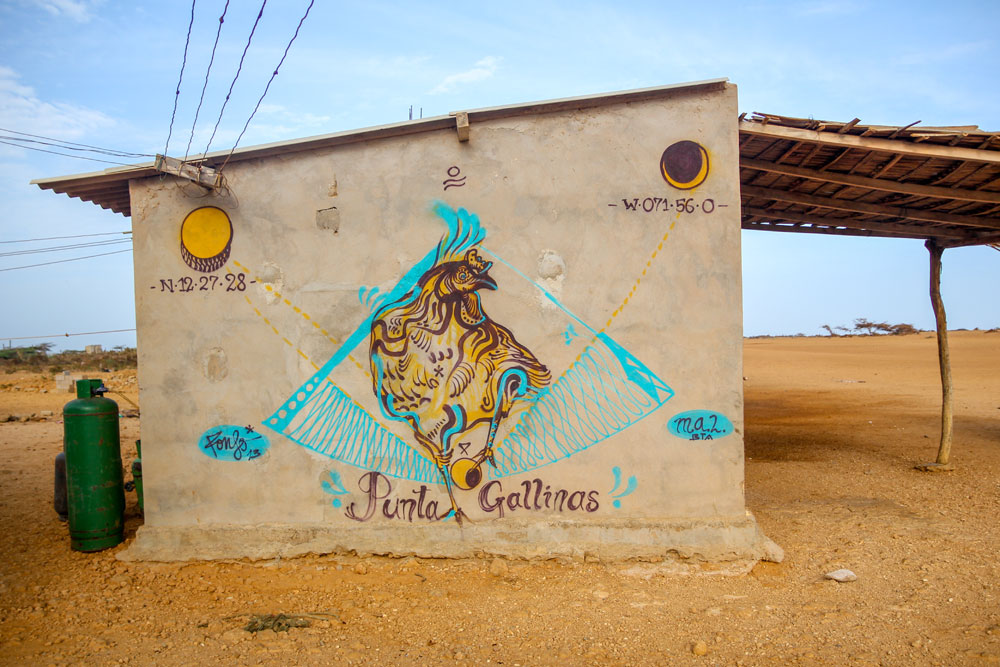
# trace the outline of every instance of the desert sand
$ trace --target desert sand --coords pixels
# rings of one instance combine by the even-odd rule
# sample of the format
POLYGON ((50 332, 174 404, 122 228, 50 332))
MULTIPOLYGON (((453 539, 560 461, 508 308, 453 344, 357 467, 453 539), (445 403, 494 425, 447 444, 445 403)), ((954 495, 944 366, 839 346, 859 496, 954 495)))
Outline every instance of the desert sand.
MULTIPOLYGON (((142 521, 129 494, 126 544, 93 555, 71 552, 67 528, 52 510, 52 462, 62 443, 61 407, 72 396, 55 390, 51 376, 0 374, 0 415, 55 414, 35 420, 0 423, 0 664, 114 664, 604 664, 739 665, 782 664, 956 665, 1000 662, 1000 331, 951 333, 956 400, 953 472, 919 473, 913 465, 935 459, 939 432, 940 390, 934 334, 885 337, 752 339, 745 342, 746 500, 765 533, 785 549, 785 560, 742 568, 735 564, 545 561, 396 559, 341 553, 286 560, 173 564, 127 563, 116 560, 142 521), (312 625, 281 632, 243 630, 253 614, 303 614, 312 625), (825 572, 849 568, 858 579, 844 584, 824 578, 825 572)), ((124 465, 133 459, 140 419, 121 420, 124 465)), ((98 375, 136 401, 134 371, 98 375)))

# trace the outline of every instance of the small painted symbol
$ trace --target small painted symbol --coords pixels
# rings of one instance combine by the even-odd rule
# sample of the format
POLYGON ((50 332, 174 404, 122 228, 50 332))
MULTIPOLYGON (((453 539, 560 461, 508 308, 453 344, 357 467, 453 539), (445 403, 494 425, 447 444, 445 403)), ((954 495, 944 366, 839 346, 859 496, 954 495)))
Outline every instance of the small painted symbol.
POLYGON ((464 176, 458 177, 462 170, 457 166, 454 165, 449 167, 447 171, 449 178, 443 181, 444 191, 452 187, 462 187, 465 185, 466 177, 464 176))
POLYGON ((388 294, 379 294, 380 289, 376 286, 370 288, 363 286, 359 287, 358 296, 359 302, 373 312, 379 308, 388 294))
POLYGON ((579 334, 576 332, 572 323, 570 323, 567 328, 566 332, 563 332, 564 340, 565 345, 569 346, 573 338, 577 337, 579 334))
MULTIPOLYGON (((349 493, 344 487, 340 474, 332 470, 327 473, 331 481, 321 480, 321 487, 324 492, 331 495, 338 496, 345 495, 349 493)), ((342 506, 342 501, 340 497, 334 497, 331 502, 332 506, 338 508, 342 506)))
POLYGON ((610 497, 615 498, 613 505, 616 509, 621 507, 621 498, 631 494, 637 489, 637 478, 633 475, 628 478, 626 488, 621 492, 616 495, 615 494, 621 484, 622 478, 620 467, 615 466, 612 470, 615 480, 614 486, 609 493, 610 497))

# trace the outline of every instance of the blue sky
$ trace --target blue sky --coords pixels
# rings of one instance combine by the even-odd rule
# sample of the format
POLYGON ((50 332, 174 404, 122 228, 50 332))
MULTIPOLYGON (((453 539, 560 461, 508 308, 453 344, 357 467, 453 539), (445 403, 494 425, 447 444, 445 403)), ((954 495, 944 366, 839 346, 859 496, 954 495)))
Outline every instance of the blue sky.
MULTIPOLYGON (((406 120, 410 105, 427 117, 459 110, 723 77, 739 85, 739 110, 889 125, 974 125, 1000 131, 1000 2, 856 2, 849 0, 787 2, 625 3, 340 3, 318 0, 240 146, 252 145, 406 120)), ((150 2, 102 0, 0 0, 0 128, 137 153, 164 151, 191 8, 187 0, 150 2)), ((927 295, 927 254, 920 241, 840 238, 744 231, 744 317, 746 334, 820 334, 822 324, 847 325, 856 317, 934 327, 927 295)), ((134 328, 131 256, 128 252, 75 262, 0 272, 4 301, 0 323, 2 338, 134 328)), ((0 144, 0 241, 129 230, 129 219, 29 184, 30 179, 102 170, 107 165, 0 144)), ((192 125, 224 0, 199 0, 169 153, 203 152, 260 5, 260 0, 230 0, 199 122, 192 137, 192 125)), ((270 0, 211 149, 231 148, 305 10, 307 0, 270 0)), ((988 247, 947 250, 943 286, 951 328, 1000 327, 1000 253, 988 247)), ((128 248, 127 244, 40 254, 0 256, 0 269, 128 248)), ((89 343, 134 345, 134 333, 40 340, 75 349, 89 343)), ((0 254, 73 242, 68 240, 0 245, 0 254)), ((85 238, 80 242, 128 238, 111 235, 85 238)))

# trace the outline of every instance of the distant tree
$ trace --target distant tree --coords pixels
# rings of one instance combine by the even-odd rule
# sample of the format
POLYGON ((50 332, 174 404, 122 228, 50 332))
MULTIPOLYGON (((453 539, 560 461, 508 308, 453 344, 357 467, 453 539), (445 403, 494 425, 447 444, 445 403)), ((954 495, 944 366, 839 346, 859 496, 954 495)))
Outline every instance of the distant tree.
POLYGON ((877 330, 883 325, 880 323, 870 321, 866 318, 856 318, 854 321, 854 331, 863 331, 864 335, 874 335, 877 330))
POLYGON ((911 324, 906 323, 892 324, 881 322, 872 321, 865 318, 858 318, 854 320, 853 328, 839 326, 821 325, 821 328, 825 330, 832 336, 839 336, 851 334, 858 335, 904 335, 916 333, 920 331, 911 324), (834 331, 844 332, 843 334, 839 334, 834 331))
POLYGON ((893 335, 905 335, 917 333, 920 331, 912 325, 907 323, 901 323, 890 326, 890 333, 893 335))

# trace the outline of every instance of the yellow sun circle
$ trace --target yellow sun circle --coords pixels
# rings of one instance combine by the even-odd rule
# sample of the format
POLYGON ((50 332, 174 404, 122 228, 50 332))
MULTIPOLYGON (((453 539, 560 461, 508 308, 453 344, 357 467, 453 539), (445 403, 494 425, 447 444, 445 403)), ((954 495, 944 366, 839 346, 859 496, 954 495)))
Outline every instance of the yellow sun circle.
POLYGON ((232 224, 227 214, 219 208, 209 206, 196 209, 186 216, 181 226, 181 248, 183 260, 192 268, 204 272, 210 272, 222 267, 228 259, 233 236, 232 224))

